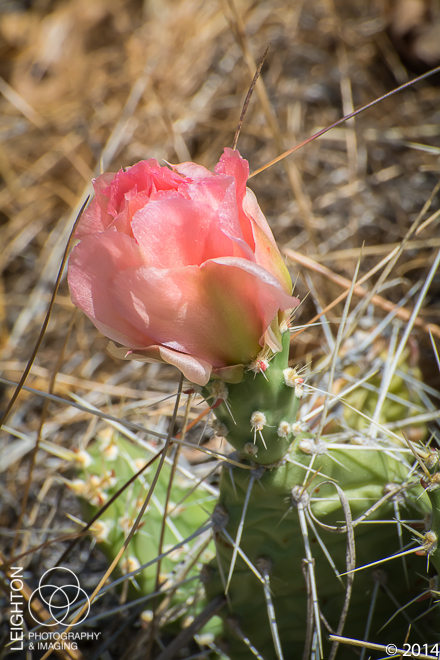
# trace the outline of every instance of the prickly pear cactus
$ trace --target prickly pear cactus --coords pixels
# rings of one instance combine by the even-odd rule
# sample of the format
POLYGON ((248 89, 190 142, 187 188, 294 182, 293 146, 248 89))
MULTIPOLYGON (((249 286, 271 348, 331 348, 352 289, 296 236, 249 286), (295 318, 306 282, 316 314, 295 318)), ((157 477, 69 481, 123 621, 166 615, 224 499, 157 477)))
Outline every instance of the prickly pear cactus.
MULTIPOLYGON (((194 577, 199 574, 195 566, 195 558, 206 561, 212 557, 212 548, 208 547, 207 534, 188 540, 200 527, 205 526, 214 505, 215 495, 207 489, 200 488, 194 489, 194 480, 183 474, 180 465, 175 473, 170 462, 166 462, 161 471, 144 521, 138 528, 120 563, 120 574, 132 574, 128 596, 132 598, 151 595, 157 593, 159 586, 163 594, 171 590, 173 603, 183 605, 190 594, 194 594, 194 577), (157 576, 157 558, 159 553, 165 553, 175 547, 173 552, 164 556, 160 563, 160 576, 157 576), (164 511, 170 480, 171 485, 166 516, 164 511), (181 582, 177 593, 173 586, 174 582, 181 582)), ((131 442, 115 431, 109 429, 84 452, 81 471, 75 479, 70 482, 70 487, 83 501, 87 520, 91 520, 141 468, 148 461, 149 455, 145 448, 131 442)), ((134 523, 147 493, 156 469, 155 463, 134 480, 100 515, 90 528, 91 534, 111 561, 122 546, 134 523)), ((157 598, 145 601, 146 611, 157 606, 157 598)))
MULTIPOLYGON (((137 531, 120 566, 123 573, 131 573, 129 597, 145 597, 146 611, 155 611, 170 584, 172 595, 169 602, 182 629, 188 602, 197 603, 190 614, 195 615, 203 609, 199 578, 200 558, 206 563, 202 576, 208 601, 223 597, 223 632, 218 640, 223 652, 232 660, 297 658, 363 658, 369 643, 384 658, 389 642, 403 648, 405 643, 426 644, 433 654, 440 648, 440 605, 436 571, 440 574, 440 468, 439 451, 428 446, 426 425, 410 421, 420 410, 416 384, 420 375, 410 353, 405 353, 378 409, 387 365, 382 340, 371 346, 364 365, 358 356, 350 362, 350 349, 343 345, 333 386, 327 381, 328 365, 323 362, 321 372, 307 384, 303 374, 289 366, 289 332, 283 333, 283 352, 258 358, 238 384, 213 380, 201 391, 217 419, 217 430, 236 449, 222 469, 219 498, 212 517, 215 547, 203 548, 192 534, 205 523, 215 504, 212 490, 193 490, 193 481, 177 472, 173 479, 162 545, 160 546, 166 498, 172 469, 168 462, 161 472, 145 522, 137 531), (157 553, 180 544, 182 549, 163 558, 157 582, 157 553), (331 386, 332 396, 325 424, 320 425, 325 393, 331 386), (157 595, 158 582, 163 592, 157 595)), ((89 520, 147 460, 144 450, 113 431, 87 450, 80 475, 70 485, 85 502, 89 520)), ((153 474, 151 467, 112 503, 92 526, 92 534, 111 560, 115 556, 132 526, 153 474)))
POLYGON ((296 374, 295 370, 287 367, 289 348, 289 333, 285 332, 283 338, 283 350, 273 356, 272 360, 258 359, 245 375, 242 381, 237 384, 227 384, 215 380, 202 393, 213 408, 216 418, 223 426, 228 442, 244 456, 252 458, 254 462, 263 465, 272 465, 283 458, 293 439, 292 425, 296 420, 299 399, 296 395, 302 386, 303 379, 296 374))
MULTIPOLYGON (((392 380, 390 395, 385 401, 372 438, 367 434, 365 419, 373 415, 379 394, 375 381, 352 393, 352 399, 342 411, 331 416, 331 424, 317 435, 298 420, 312 419, 321 400, 299 407, 305 383, 288 365, 288 332, 284 335, 284 351, 246 375, 242 383, 226 386, 213 382, 205 393, 230 443, 236 448, 235 465, 223 469, 219 501, 214 516, 217 557, 205 570, 205 585, 209 598, 225 593, 223 648, 230 658, 304 658, 357 657, 356 641, 385 645, 391 642, 402 645, 407 640, 435 645, 440 637, 440 606, 435 602, 438 595, 429 579, 434 567, 440 572, 440 552, 437 546, 440 523, 439 451, 425 451, 419 443, 409 446, 400 436, 386 428, 387 423, 406 416, 413 393, 401 375, 392 380), (354 405, 361 400, 367 416, 352 420, 354 405), (352 640, 344 646, 328 640, 331 635, 344 636, 352 640)), ((385 366, 382 359, 382 371, 371 377, 380 381, 385 366)), ((343 387, 354 374, 347 371, 343 387)))

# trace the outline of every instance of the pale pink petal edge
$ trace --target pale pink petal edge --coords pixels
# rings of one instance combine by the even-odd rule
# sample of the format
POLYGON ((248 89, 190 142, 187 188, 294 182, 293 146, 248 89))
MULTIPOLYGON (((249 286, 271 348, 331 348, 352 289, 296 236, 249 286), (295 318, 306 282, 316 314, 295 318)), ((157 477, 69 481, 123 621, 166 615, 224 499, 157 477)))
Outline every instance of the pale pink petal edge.
POLYGON ((276 243, 271 229, 259 205, 256 197, 254 193, 250 188, 246 188, 246 192, 243 201, 243 209, 246 215, 254 221, 262 230, 273 245, 276 245, 276 243))
POLYGON ((180 175, 188 178, 194 180, 209 178, 214 176, 213 172, 212 172, 203 166, 188 161, 176 164, 171 163, 167 163, 172 169, 180 175))
POLYGON ((110 342, 107 349, 112 356, 121 359, 125 359, 136 360, 144 362, 154 362, 167 363, 178 368, 187 380, 198 385, 203 386, 207 384, 211 376, 212 366, 204 360, 193 357, 165 347, 156 345, 147 347, 140 352, 117 346, 112 342, 110 342))

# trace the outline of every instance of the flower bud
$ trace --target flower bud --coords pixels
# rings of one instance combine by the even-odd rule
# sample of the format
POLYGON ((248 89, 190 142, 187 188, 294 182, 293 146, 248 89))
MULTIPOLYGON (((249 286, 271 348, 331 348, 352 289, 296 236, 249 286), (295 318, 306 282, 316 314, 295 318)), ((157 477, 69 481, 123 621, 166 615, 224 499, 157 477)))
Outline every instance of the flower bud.
POLYGON ((280 350, 280 324, 299 301, 291 295, 292 283, 269 227, 252 192, 245 187, 249 171, 248 162, 236 151, 227 148, 213 172, 193 163, 184 163, 170 167, 161 166, 153 159, 140 162, 115 174, 105 173, 94 180, 95 196, 81 217, 76 234, 79 240, 70 257, 68 279, 72 300, 105 336, 122 345, 124 357, 167 362, 179 368, 188 380, 204 386, 214 373, 225 379, 236 380, 244 365, 250 365, 265 345, 275 352, 280 350))

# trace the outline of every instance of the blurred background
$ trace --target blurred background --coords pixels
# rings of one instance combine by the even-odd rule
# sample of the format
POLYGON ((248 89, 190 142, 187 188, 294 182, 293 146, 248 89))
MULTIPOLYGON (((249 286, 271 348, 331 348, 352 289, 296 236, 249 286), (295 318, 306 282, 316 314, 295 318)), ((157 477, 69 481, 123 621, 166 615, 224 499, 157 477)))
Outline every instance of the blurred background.
MULTIPOLYGON (((41 328, 67 241, 79 208, 91 190, 90 180, 103 169, 113 171, 152 156, 162 163, 194 160, 212 169, 225 146, 231 146, 243 103, 259 59, 269 45, 261 79, 251 99, 238 143, 239 152, 250 161, 251 172, 335 120, 440 63, 440 6, 437 0, 312 0, 64 0, 0 0, 0 370, 4 378, 18 382, 41 328)), ((395 304, 425 276, 440 244, 437 219, 440 141, 440 77, 436 75, 388 99, 251 179, 251 184, 281 246, 308 256, 334 273, 351 279, 363 244, 360 276, 374 266, 402 239, 428 200, 426 227, 411 242, 380 293, 395 304)), ((106 342, 84 316, 74 311, 63 279, 43 342, 27 382, 31 387, 68 397, 73 391, 104 410, 118 413, 120 401, 131 402, 149 393, 175 392, 177 373, 170 368, 118 362, 106 354, 106 342)), ((22 392, 9 421, 23 436, 12 444, 6 433, 0 443, 4 500, 0 515, 0 527, 6 534, 15 527, 28 477, 28 458, 42 419, 43 402, 38 397, 22 392)), ((29 496, 28 525, 47 531, 20 544, 23 551, 58 531, 57 521, 65 522, 63 507, 75 512, 76 500, 56 489, 59 460, 39 458, 29 496)), ((290 257, 287 261, 301 297, 313 284, 315 292, 303 306, 299 323, 305 323, 316 313, 344 290, 326 274, 319 275, 290 257)), ((52 402, 43 436, 66 447, 76 447, 80 425, 90 418, 84 413, 52 402)), ((312 326, 292 343, 293 358, 304 361, 323 351, 323 330, 312 326)), ((426 381, 434 386, 439 380, 427 331, 419 326, 418 337, 426 381)), ((440 324, 440 282, 437 275, 420 316, 422 323, 440 324)), ((172 409, 173 402, 149 410, 151 425, 172 409)), ((35 567, 50 562, 54 545, 33 555, 35 567)), ((3 383, 0 393, 2 408, 9 401, 14 388, 3 383)), ((327 318, 337 321, 341 308, 336 307, 327 318)), ((384 313, 376 306, 371 314, 384 313)))
MULTIPOLYGON (((20 361, 6 372, 15 379, 28 355, 28 343, 41 321, 73 220, 90 187, 90 179, 104 168, 113 171, 147 157, 176 162, 191 159, 212 168, 225 146, 231 146, 245 96, 259 59, 269 45, 260 84, 253 94, 237 146, 253 170, 353 109, 440 63, 440 5, 434 0, 378 0, 369 3, 332 0, 252 2, 248 0, 92 0, 2 0, 0 30, 0 223, 3 246, 0 255, 0 292, 1 338, 4 358, 20 361)), ((360 272, 374 265, 390 245, 400 240, 431 193, 439 174, 440 112, 438 75, 385 101, 252 179, 250 183, 281 244, 312 256, 350 278, 362 243, 366 246, 360 272)), ((419 245, 416 251, 407 253, 397 272, 401 280, 417 278, 430 257, 419 245)), ((45 346, 60 342, 58 331, 72 311, 63 287, 45 346)), ((326 282, 323 291, 323 305, 341 290, 326 282)), ((427 244, 436 237, 432 224, 419 240, 427 244)), ((438 321, 438 312, 428 306, 424 314, 438 321)), ((402 291, 399 286, 388 294, 397 300, 402 291)), ((94 342, 103 341, 87 326, 94 342)), ((295 278, 299 267, 290 263, 295 278)), ((299 293, 306 291, 299 277, 299 293)))

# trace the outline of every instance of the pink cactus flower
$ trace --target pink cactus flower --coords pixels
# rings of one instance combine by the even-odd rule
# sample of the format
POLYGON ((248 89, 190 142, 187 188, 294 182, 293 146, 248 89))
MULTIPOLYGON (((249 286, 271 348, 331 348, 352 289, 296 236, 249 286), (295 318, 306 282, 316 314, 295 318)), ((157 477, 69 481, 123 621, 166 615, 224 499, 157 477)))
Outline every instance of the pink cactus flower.
POLYGON ((248 162, 236 151, 226 148, 213 172, 193 163, 184 163, 170 167, 161 166, 153 159, 142 161, 127 169, 101 175, 94 182, 95 196, 81 217, 76 234, 79 241, 71 253, 68 271, 68 279, 72 300, 104 335, 128 349, 130 356, 151 361, 158 360, 177 366, 188 380, 203 386, 215 374, 237 379, 237 368, 250 364, 265 345, 275 351, 280 350, 280 323, 299 302, 291 295, 292 283, 267 222, 253 194, 246 186, 249 170, 248 162))

